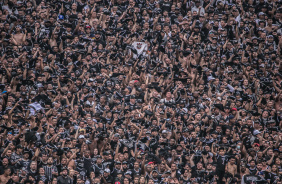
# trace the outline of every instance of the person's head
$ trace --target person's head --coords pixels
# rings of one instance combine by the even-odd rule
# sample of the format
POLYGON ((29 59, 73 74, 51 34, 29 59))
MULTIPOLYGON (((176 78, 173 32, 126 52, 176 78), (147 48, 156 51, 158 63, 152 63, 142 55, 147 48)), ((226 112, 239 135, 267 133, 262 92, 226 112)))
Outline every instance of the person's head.
POLYGON ((9 168, 5 168, 4 171, 4 175, 6 176, 10 176, 11 172, 11 169, 9 168))
MULTIPOLYGON (((206 167, 207 170, 212 170, 212 164, 210 163, 208 163, 206 167)), ((188 170, 187 169, 187 171, 188 171, 188 170)))
POLYGON ((121 162, 119 161, 118 160, 115 164, 115 168, 119 170, 121 169, 121 162))
POLYGON ((98 155, 96 163, 99 165, 102 163, 102 158, 103 157, 99 156, 98 155))
POLYGON ((90 156, 90 150, 85 150, 84 152, 84 156, 87 158, 91 157, 90 156))
POLYGON ((222 147, 220 147, 219 150, 219 155, 223 156, 224 154, 225 156, 225 152, 226 152, 224 148, 222 147))
POLYGON ((20 178, 18 174, 17 173, 13 173, 13 175, 11 177, 12 181, 16 183, 19 183, 20 182, 20 178))
POLYGON ((2 165, 4 166, 8 166, 9 162, 8 158, 3 158, 2 161, 2 165))
POLYGON ((263 166, 261 162, 260 161, 257 165, 258 172, 259 171, 261 171, 263 167, 263 166))
POLYGON ((134 165, 133 166, 135 170, 138 170, 140 168, 140 164, 138 162, 134 162, 134 165))
POLYGON ((155 183, 153 179, 151 178, 148 179, 148 184, 154 184, 155 183))
POLYGON ((53 165, 53 158, 51 157, 49 157, 47 161, 48 166, 49 165, 53 165))
POLYGON ((177 169, 177 165, 174 163, 172 164, 171 165, 171 171, 175 171, 177 169))
POLYGON ((103 172, 104 176, 105 177, 107 178, 110 174, 110 170, 109 169, 105 169, 104 174, 103 172))
POLYGON ((99 177, 95 177, 94 180, 94 184, 100 184, 101 181, 99 177))
POLYGON ((129 184, 130 183, 130 179, 126 178, 124 178, 123 183, 125 184, 129 184))
POLYGON ((48 160, 48 155, 46 153, 42 153, 41 159, 44 163, 45 162, 48 160))
POLYGON ((159 175, 159 174, 157 170, 153 170, 152 174, 153 178, 157 178, 159 175))
POLYGON ((167 92, 166 94, 166 98, 171 98, 172 95, 171 92, 167 92))
POLYGON ((57 184, 57 180, 58 181, 56 177, 54 177, 52 181, 52 184, 57 184))
POLYGON ((34 162, 31 162, 30 166, 31 170, 37 170, 37 162, 33 161, 34 162))
POLYGON ((198 162, 197 164, 197 168, 198 170, 202 170, 203 169, 203 165, 202 162, 198 162))
POLYGON ((62 171, 62 175, 65 176, 69 175, 68 174, 68 169, 66 168, 65 167, 62 171))
POLYGON ((39 173, 40 175, 44 175, 45 173, 45 171, 43 167, 40 167, 39 169, 39 173))
POLYGON ((67 163, 67 159, 66 158, 63 158, 61 159, 61 163, 64 167, 67 163))
POLYGON ((267 150, 267 154, 268 156, 272 156, 273 152, 273 148, 272 150, 271 148, 267 150))
POLYGON ((249 164, 251 167, 255 167, 256 163, 255 160, 251 160, 249 163, 249 164))
POLYGON ((133 183, 135 184, 139 184, 139 177, 135 176, 137 177, 134 177, 133 183))
POLYGON ((281 163, 280 157, 279 159, 278 156, 275 160, 275 164, 279 166, 281 163))
POLYGON ((271 172, 276 173, 278 173, 279 169, 278 171, 278 168, 276 164, 273 164, 271 168, 271 172))
POLYGON ((217 125, 216 127, 216 131, 219 133, 221 133, 222 129, 222 126, 221 125, 217 125))
POLYGON ((234 165, 236 160, 235 157, 231 157, 229 160, 230 164, 233 165, 234 165))

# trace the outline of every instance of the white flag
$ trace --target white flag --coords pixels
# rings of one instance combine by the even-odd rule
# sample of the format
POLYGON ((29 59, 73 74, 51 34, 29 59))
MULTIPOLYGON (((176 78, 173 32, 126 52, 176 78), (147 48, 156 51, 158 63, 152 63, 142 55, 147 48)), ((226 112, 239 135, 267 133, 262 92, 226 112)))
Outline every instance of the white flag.
POLYGON ((37 102, 33 102, 35 103, 29 104, 30 110, 30 115, 35 115, 37 111, 41 111, 39 110, 43 109, 41 105, 37 102))
POLYGON ((137 54, 139 55, 134 54, 134 57, 137 57, 142 54, 144 56, 145 56, 148 54, 146 53, 148 49, 148 45, 144 42, 135 42, 131 45, 137 50, 137 54))

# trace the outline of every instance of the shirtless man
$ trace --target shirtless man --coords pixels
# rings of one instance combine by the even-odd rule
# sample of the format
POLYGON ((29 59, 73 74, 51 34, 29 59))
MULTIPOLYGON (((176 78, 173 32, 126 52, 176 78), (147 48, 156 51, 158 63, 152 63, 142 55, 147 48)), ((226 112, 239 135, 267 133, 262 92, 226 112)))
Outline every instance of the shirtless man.
POLYGON ((10 168, 6 168, 3 175, 0 175, 0 183, 2 184, 6 184, 9 180, 11 177, 10 178, 11 170, 10 168))
POLYGON ((78 153, 78 149, 74 150, 76 151, 70 152, 68 152, 67 157, 67 162, 68 168, 73 169, 77 168, 76 167, 74 159, 76 158, 76 153, 78 153), (72 156, 71 154, 72 153, 72 156), (69 156, 71 157, 68 157, 69 156))
POLYGON ((51 48, 55 46, 58 46, 57 42, 58 38, 58 34, 60 30, 58 26, 56 26, 53 32, 50 40, 49 41, 50 46, 51 48))
POLYGON ((16 33, 13 35, 12 33, 12 42, 16 45, 22 45, 23 43, 23 41, 24 43, 26 39, 26 35, 27 31, 25 29, 25 33, 21 33, 22 29, 23 28, 19 25, 18 25, 14 28, 16 29, 16 33))
POLYGON ((267 21, 267 27, 266 25, 265 29, 270 32, 273 31, 274 27, 272 24, 273 22, 274 21, 270 18, 268 18, 267 21))
POLYGON ((229 161, 226 166, 225 171, 231 174, 232 174, 233 178, 236 173, 237 175, 237 165, 235 163, 235 158, 233 157, 232 156, 229 160, 229 161))

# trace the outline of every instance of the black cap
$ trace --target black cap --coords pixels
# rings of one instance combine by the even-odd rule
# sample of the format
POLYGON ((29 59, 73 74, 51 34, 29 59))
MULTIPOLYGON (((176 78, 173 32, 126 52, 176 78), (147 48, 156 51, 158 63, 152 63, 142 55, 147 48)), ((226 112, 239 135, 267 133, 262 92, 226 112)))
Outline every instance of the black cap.
POLYGON ((68 172, 68 168, 67 167, 63 167, 61 171, 67 170, 68 172))
POLYGON ((156 130, 158 129, 154 128, 150 131, 153 132, 158 131, 156 130))
POLYGON ((117 173, 118 174, 123 174, 122 171, 118 170, 117 173))
POLYGON ((120 161, 116 161, 116 164, 121 164, 121 162, 120 161))
POLYGON ((222 111, 224 111, 223 105, 221 104, 214 104, 215 107, 222 111))

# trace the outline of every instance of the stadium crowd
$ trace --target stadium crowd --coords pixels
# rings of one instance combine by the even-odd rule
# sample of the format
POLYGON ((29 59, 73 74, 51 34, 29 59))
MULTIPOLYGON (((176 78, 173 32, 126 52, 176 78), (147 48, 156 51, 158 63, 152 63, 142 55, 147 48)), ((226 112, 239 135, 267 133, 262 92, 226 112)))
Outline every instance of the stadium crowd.
POLYGON ((244 184, 257 183, 282 184, 282 92, 282 0, 17 0, 1 0, 0 5, 0 137, 0 184, 169 184, 244 184))

